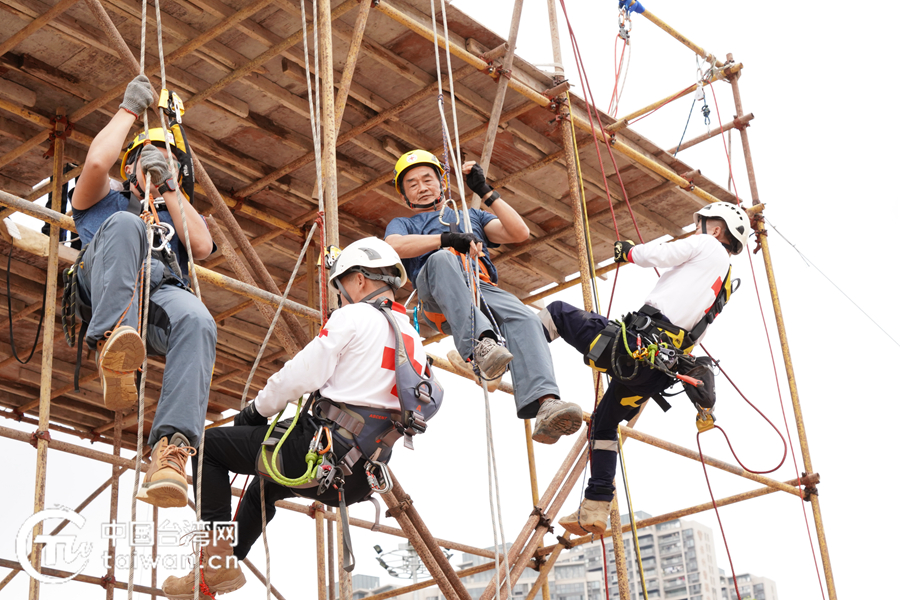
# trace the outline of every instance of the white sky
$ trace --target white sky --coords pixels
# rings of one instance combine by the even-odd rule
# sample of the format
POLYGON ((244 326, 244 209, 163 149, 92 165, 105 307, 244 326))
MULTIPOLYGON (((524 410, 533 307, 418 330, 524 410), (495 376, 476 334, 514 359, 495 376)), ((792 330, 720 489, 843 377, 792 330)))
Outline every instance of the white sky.
MULTIPOLYGON (((899 215, 897 195, 883 175, 895 165, 898 124, 891 116, 889 61, 898 9, 895 3, 879 2, 854 10, 850 4, 822 3, 795 6, 753 2, 702 3, 674 0, 649 3, 655 14, 722 59, 728 51, 746 66, 740 83, 745 110, 756 115, 749 130, 761 197, 774 224, 897 340, 900 329, 890 318, 896 305, 891 233, 899 215)), ((889 469, 898 452, 889 440, 898 416, 898 394, 883 373, 900 361, 900 350, 774 233, 770 239, 814 466, 822 475, 821 504, 838 594, 863 598, 883 595, 883 568, 896 562, 898 528, 889 469)), ((391 463, 434 535, 478 546, 491 545, 481 391, 473 385, 444 374, 448 395, 443 409, 413 453, 399 450, 391 463)), ((737 573, 749 572, 775 580, 782 598, 818 598, 818 584, 799 502, 794 496, 775 494, 720 510, 737 573)), ((706 344, 754 403, 783 431, 783 421, 747 253, 735 260, 734 274, 744 285, 707 336, 706 344)), ((700 464, 631 441, 625 452, 635 508, 656 515, 710 500, 700 464)), ((621 115, 695 82, 694 55, 639 16, 634 17, 633 53, 621 115)), ((496 394, 492 401, 506 539, 512 542, 531 509, 522 427, 508 395, 496 394)), ((313 598, 315 581, 314 527, 311 519, 281 511, 271 532, 273 584, 290 598, 313 598)), ((613 41, 617 30, 615 2, 573 2, 569 6, 597 102, 604 108, 612 86, 613 41)), ((717 416, 743 462, 754 469, 772 468, 781 456, 778 435, 719 377, 717 416)), ((11 559, 17 526, 32 513, 33 451, 21 443, 0 439, 7 460, 0 461, 0 477, 16 491, 4 497, 5 517, 0 525, 0 555, 11 559)), ((51 452, 46 503, 76 504, 109 476, 109 468, 81 458, 51 452)), ((648 406, 638 429, 695 449, 694 410, 678 398, 669 414, 648 406)), ((574 351, 559 341, 552 346, 562 396, 587 408, 593 403, 589 372, 574 351)), ((527 2, 516 52, 533 63, 552 63, 544 2, 527 2)), ((639 123, 635 129, 666 149, 678 143, 691 100, 685 97, 639 123)), ((612 313, 614 317, 638 307, 656 279, 652 272, 630 267, 622 271, 612 313)), ((508 31, 512 1, 457 0, 454 4, 504 37, 508 31)), ((353 528, 358 572, 388 578, 375 561, 374 544, 393 550, 401 539, 353 528)), ((720 138, 683 152, 684 160, 724 186, 727 170, 720 138)), ((570 447, 565 440, 552 447, 536 445, 538 476, 543 488, 570 447)), ((756 484, 710 469, 716 498, 756 488, 756 484)), ((83 583, 42 588, 42 598, 96 598, 102 592, 83 583)), ((738 135, 734 135, 734 172, 740 197, 750 199, 738 135)), ((106 493, 85 512, 92 537, 109 514, 106 493)), ((760 255, 753 257, 770 334, 776 333, 760 255)), ((718 433, 702 437, 706 454, 735 462, 718 433)), ((787 386, 776 344, 780 380, 792 438, 800 461, 787 386)), ((724 122, 734 115, 729 89, 719 82, 715 89, 724 122)), ((264 588, 248 573, 249 584, 228 599, 260 598, 264 588)), ((120 515, 129 515, 131 474, 123 476, 120 515)), ((697 106, 685 139, 706 131, 697 106)), ((567 75, 578 80, 567 38, 562 39, 567 75)), ((23 596, 27 578, 20 574, 3 597, 23 596)), ((791 458, 772 476, 783 481, 794 477, 791 458)), ((690 516, 719 532, 713 512, 690 516)), ((98 545, 86 573, 101 576, 98 545)), ((602 307, 608 304, 611 282, 598 282, 602 307)), ((558 297, 579 305, 580 289, 576 286, 558 297)), ((728 568, 720 534, 715 541, 720 568, 728 568)), ((371 520, 372 506, 353 507, 350 514, 371 520)), ((257 567, 265 566, 261 542, 250 554, 257 567)), ((190 510, 164 511, 163 518, 191 518, 190 510)), ((137 519, 149 519, 149 506, 140 504, 137 519)), ((445 342, 428 350, 445 355, 450 346, 445 342)), ((574 493, 563 510, 573 511, 578 499, 574 493)), ((138 582, 149 583, 149 573, 138 573, 138 582)))

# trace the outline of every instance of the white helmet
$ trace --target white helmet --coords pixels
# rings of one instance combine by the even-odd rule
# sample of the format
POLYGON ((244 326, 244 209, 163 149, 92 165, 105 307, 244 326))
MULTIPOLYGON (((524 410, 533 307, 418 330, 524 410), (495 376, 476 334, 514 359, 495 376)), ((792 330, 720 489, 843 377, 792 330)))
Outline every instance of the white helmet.
POLYGON ((729 202, 720 201, 709 204, 696 211, 693 216, 694 225, 699 227, 701 218, 710 219, 720 219, 724 221, 729 231, 737 242, 738 246, 732 253, 736 255, 742 252, 748 241, 751 229, 750 220, 742 208, 729 202))
POLYGON ((329 281, 334 288, 341 292, 339 277, 351 272, 361 272, 368 279, 383 281, 395 290, 403 286, 407 281, 406 271, 397 252, 386 242, 375 237, 369 237, 355 241, 344 249, 337 258, 332 266, 329 281), (396 267, 399 271, 399 277, 386 275, 376 270, 382 267, 396 267))

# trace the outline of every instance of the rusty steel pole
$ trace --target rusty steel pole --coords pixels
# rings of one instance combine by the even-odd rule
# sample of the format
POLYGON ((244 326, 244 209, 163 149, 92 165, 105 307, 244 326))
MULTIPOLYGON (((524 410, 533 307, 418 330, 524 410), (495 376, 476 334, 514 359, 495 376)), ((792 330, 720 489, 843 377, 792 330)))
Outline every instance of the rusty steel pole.
MULTIPOLYGON (((34 438, 37 451, 36 462, 34 496, 34 514, 44 510, 46 486, 50 409, 53 380, 53 345, 56 320, 59 240, 60 226, 51 225, 48 242, 47 277, 45 293, 46 303, 43 320, 44 324, 38 430, 34 438)), ((64 108, 58 108, 56 112, 57 117, 53 128, 54 144, 53 167, 52 210, 59 212, 62 204, 62 193, 63 173, 65 162, 65 133, 66 121, 64 108)), ((40 571, 42 550, 36 541, 43 532, 43 525, 39 522, 33 529, 31 561, 36 570, 40 571)), ((36 600, 40 597, 40 585, 37 580, 31 579, 29 589, 29 599, 36 600)))
MULTIPOLYGON (((322 134, 322 177, 324 190, 319 191, 324 194, 325 230, 326 244, 340 246, 339 232, 336 151, 336 124, 331 15, 331 0, 318 0, 319 39, 321 64, 316 66, 321 80, 322 134)), ((329 308, 337 308, 337 294, 329 288, 328 295, 329 308)), ((350 81, 346 83, 349 89, 350 81)))
MULTIPOLYGON (((777 287, 771 255, 762 217, 760 213, 760 219, 756 221, 757 238, 761 247, 769 286, 791 399, 797 427, 797 433, 805 472, 810 474, 814 472, 804 419, 802 414, 797 386, 780 299, 777 287)), ((812 508, 824 574, 830 600, 837 600, 832 567, 824 529, 822 513, 817 492, 809 495, 812 508)), ((747 128, 743 127, 740 132, 753 205, 760 203, 756 177, 751 157, 747 128)), ((736 118, 744 116, 737 76, 731 78, 731 84, 735 102, 736 118)), ((727 54, 727 60, 733 60, 732 54, 727 54)))

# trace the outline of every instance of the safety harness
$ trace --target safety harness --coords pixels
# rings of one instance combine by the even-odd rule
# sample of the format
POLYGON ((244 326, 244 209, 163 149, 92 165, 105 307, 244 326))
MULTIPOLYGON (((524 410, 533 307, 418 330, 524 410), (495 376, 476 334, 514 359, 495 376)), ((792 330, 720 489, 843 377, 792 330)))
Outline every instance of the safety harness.
MULTIPOLYGON (((584 363, 601 372, 611 371, 618 381, 626 382, 635 377, 641 365, 660 370, 670 376, 672 385, 678 380, 683 383, 685 392, 698 409, 698 426, 711 427, 714 420, 711 412, 715 402, 715 385, 713 373, 714 362, 706 356, 695 357, 690 353, 709 325, 718 317, 740 284, 740 278, 732 281, 730 266, 714 301, 699 322, 689 331, 664 319, 660 309, 646 304, 638 311, 627 314, 621 321, 611 321, 592 342, 584 358, 584 363), (631 373, 626 375, 626 369, 631 369, 631 373)), ((658 393, 652 397, 665 412, 672 406, 658 393)))
MULTIPOLYGON (((79 391, 79 380, 85 335, 92 316, 92 308, 78 284, 78 271, 84 268, 83 258, 89 244, 81 249, 72 267, 63 271, 64 286, 62 310, 63 326, 67 343, 71 347, 78 346, 74 379, 74 391, 79 391), (78 320, 82 321, 80 331, 76 334, 78 320)), ((176 233, 173 226, 160 220, 157 211, 168 211, 165 201, 150 201, 154 232, 152 256, 164 265, 164 277, 150 289, 150 296, 163 285, 168 283, 184 286, 182 271, 170 242, 176 233)), ((192 152, 181 122, 177 95, 166 93, 160 104, 166 103, 164 110, 171 120, 169 126, 178 144, 175 148, 181 171, 180 187, 190 200, 193 194, 194 180, 192 152)), ((128 205, 124 211, 145 218, 141 197, 145 193, 138 184, 136 175, 129 177, 128 205)), ((143 148, 139 148, 128 157, 128 163, 135 163, 143 148)))
POLYGON ((371 489, 366 499, 376 492, 382 494, 391 491, 392 483, 386 465, 395 442, 403 437, 405 447, 413 450, 413 437, 427 430, 427 423, 441 407, 444 390, 433 374, 429 360, 420 375, 415 369, 399 328, 392 314, 391 301, 386 298, 368 302, 387 318, 395 339, 395 369, 396 391, 400 404, 400 411, 344 404, 324 397, 317 392, 312 393, 291 421, 279 421, 283 410, 270 425, 257 457, 257 470, 260 476, 283 486, 295 489, 317 488, 317 496, 332 488, 338 490, 340 514, 343 523, 344 547, 344 569, 349 572, 355 565, 349 533, 349 526, 344 491, 344 478, 362 463, 371 489), (279 452, 300 419, 310 419, 317 430, 305 458, 307 471, 297 479, 283 476, 283 464, 279 452))

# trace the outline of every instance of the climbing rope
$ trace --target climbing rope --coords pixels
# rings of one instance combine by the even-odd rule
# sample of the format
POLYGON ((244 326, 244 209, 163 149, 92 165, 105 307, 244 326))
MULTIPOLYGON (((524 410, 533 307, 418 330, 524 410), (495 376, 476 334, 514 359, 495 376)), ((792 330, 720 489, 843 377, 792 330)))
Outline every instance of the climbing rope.
MULTIPOLYGON (((436 76, 438 84, 438 103, 445 148, 445 155, 449 154, 449 159, 457 180, 465 232, 472 233, 472 227, 464 192, 465 188, 462 176, 462 160, 451 58, 449 48, 449 34, 447 21, 445 0, 441 0, 441 6, 450 97, 451 111, 454 127, 455 151, 453 145, 449 140, 449 129, 446 118, 444 106, 440 51, 439 52, 435 1, 431 0, 432 31, 436 65, 436 76)), ((484 396, 489 493, 489 503, 491 511, 495 569, 497 573, 497 590, 501 589, 504 577, 501 573, 499 544, 506 550, 505 532, 503 528, 498 471, 496 464, 487 380, 481 377, 484 396)), ((466 254, 460 257, 467 275, 471 294, 472 310, 471 320, 472 326, 472 352, 473 358, 476 339, 474 330, 475 324, 475 313, 483 300, 480 293, 480 281, 477 275, 477 258, 466 254)), ((503 561, 505 578, 508 594, 512 595, 509 561, 508 557, 503 561)), ((501 334, 485 301, 485 307, 498 336, 502 339, 501 334)), ((473 359, 473 368, 478 376, 478 369, 473 359)), ((450 189, 448 180, 446 188, 449 199, 450 189)), ((447 198, 441 208, 442 213, 447 204, 447 198)), ((445 174, 449 172, 445 167, 445 174)))
POLYGON ((626 498, 630 519, 630 525, 637 561, 638 567, 640 574, 643 593, 643 598, 648 598, 646 579, 643 568, 634 511, 633 509, 624 458, 622 434, 620 428, 617 426, 617 439, 619 458, 622 469, 622 473, 626 494, 626 498))

